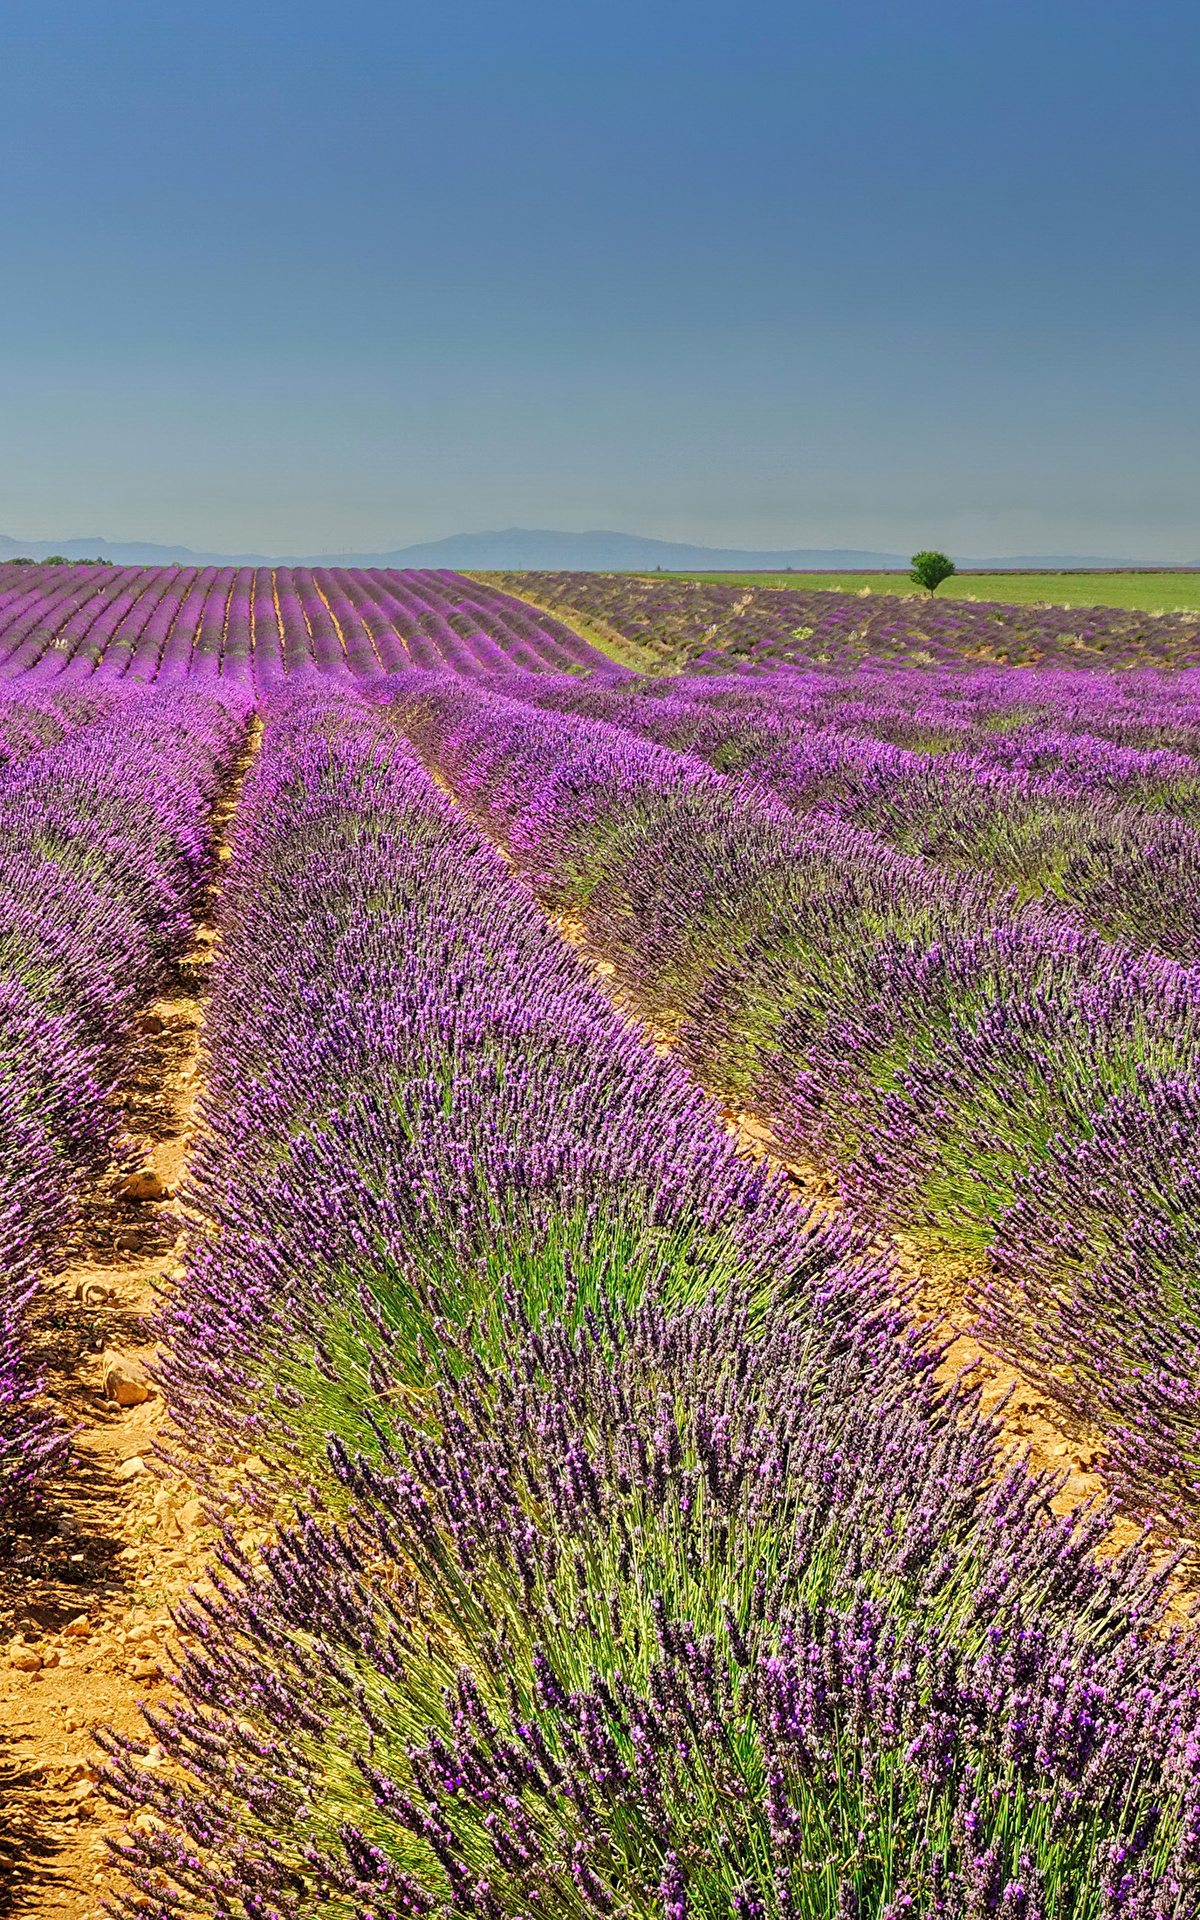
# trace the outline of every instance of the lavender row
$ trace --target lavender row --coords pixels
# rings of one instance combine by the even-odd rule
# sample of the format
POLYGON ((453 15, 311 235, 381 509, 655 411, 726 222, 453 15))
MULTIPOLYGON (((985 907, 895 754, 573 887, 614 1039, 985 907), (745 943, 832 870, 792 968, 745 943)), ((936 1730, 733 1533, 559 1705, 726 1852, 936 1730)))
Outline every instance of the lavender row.
POLYGON ((1194 1086, 1200 1069, 1200 982, 1195 974, 1098 939, 1036 903, 1021 906, 834 820, 797 819, 690 757, 650 745, 598 722, 541 712, 449 677, 406 677, 392 691, 404 728, 470 812, 499 839, 545 904, 574 918, 590 951, 614 965, 616 984, 710 1089, 768 1119, 782 1152, 831 1171, 853 1212, 988 1261, 990 1333, 1000 1349, 1032 1368, 1047 1393, 1107 1431, 1113 1479, 1192 1535, 1200 1496, 1200 1244, 1195 1233, 1196 1137, 1179 1118, 1179 1087, 1194 1086), (1075 1274, 1100 1258, 1112 1272, 1139 1275, 1097 1313, 1097 1288, 1066 1285, 1059 1252, 1064 1235, 1076 1249, 1075 1274), (1070 1175, 1083 1143, 1117 1138, 1123 1197, 1070 1175), (1152 1268, 1140 1258, 1147 1243, 1162 1255, 1152 1268))
POLYGON ((240 1474, 255 1500, 289 1490, 306 1507, 253 1565, 226 1534, 218 1590, 180 1612, 190 1636, 175 1705, 147 1715, 174 1767, 143 1769, 139 1742, 111 1739, 110 1785, 126 1806, 152 1814, 125 1843, 129 1914, 351 1915, 815 1915, 1000 1907, 1012 1914, 1190 1913, 1197 1891, 1197 1651, 1156 1633, 1168 1580, 1137 1552, 1097 1565, 1107 1515, 1048 1519, 1044 1488, 1017 1466, 996 1478, 993 1431, 962 1392, 937 1390, 931 1355, 881 1303, 887 1277, 857 1257, 845 1227, 819 1225, 735 1157, 713 1110, 619 1018, 493 854, 422 775, 388 720, 343 694, 277 696, 235 828, 207 1040, 209 1084, 193 1199, 210 1226, 162 1330, 171 1358, 162 1371, 182 1455, 216 1492, 240 1474))
POLYGON ((1141 670, 1109 674, 1067 669, 1039 670, 957 666, 933 672, 897 665, 866 665, 851 674, 823 668, 787 671, 769 679, 728 675, 630 679, 645 693, 679 694, 719 711, 778 715, 791 721, 870 736, 921 751, 1021 752, 1023 743, 1044 726, 1057 735, 1094 739, 1137 749, 1180 752, 1194 757, 1200 749, 1200 676, 1189 670, 1141 670))
POLYGON ((298 1412, 328 1391, 305 1332, 345 1306, 340 1271, 351 1263, 378 1290, 403 1302, 416 1274, 436 1275, 461 1316, 513 1278, 539 1242, 531 1285, 562 1288, 564 1271, 582 1256, 598 1272, 608 1260, 633 1288, 660 1262, 701 1290, 753 1275, 800 1278, 841 1258, 845 1237, 794 1219, 778 1185, 744 1167, 694 1083, 673 1063, 657 1060, 594 985, 576 957, 530 908, 502 863, 430 783, 386 716, 347 695, 317 689, 274 699, 262 751, 244 787, 223 894, 223 941, 207 1020, 206 1135, 193 1157, 191 1199, 214 1229, 195 1263, 185 1305, 167 1327, 176 1418, 200 1460, 219 1421, 245 1450, 305 1449, 312 1438, 277 1406, 263 1415, 263 1373, 301 1367, 298 1412), (219 1395, 201 1388, 220 1371, 219 1395))
MULTIPOLYGON (((975 727, 970 747, 924 753, 837 726, 813 727, 812 703, 788 700, 731 711, 676 691, 674 682, 580 681, 564 676, 505 675, 492 681, 497 689, 542 707, 598 718, 666 746, 695 754, 724 773, 744 776, 801 814, 814 813, 877 834, 892 847, 983 878, 990 887, 1053 896, 1082 924, 1139 950, 1151 950, 1189 967, 1200 964, 1200 765, 1188 754, 1133 749, 1090 735, 1025 723, 1016 736, 975 727)), ((881 695, 874 715, 880 724, 888 711, 881 695)))
POLYGON ((138 1911, 301 1916, 754 1913, 773 1919, 913 1911, 1190 1915, 1197 1897, 1196 1648, 1155 1634, 1163 1593, 1131 1556, 1108 1571, 1094 1563, 1106 1519, 1046 1522, 1041 1491, 1019 1469, 996 1480, 989 1431, 920 1387, 884 1388, 857 1354, 818 1354, 795 1326, 757 1323, 739 1300, 683 1307, 602 1305, 589 1324, 529 1318, 509 1296, 495 1312, 496 1341, 486 1354, 447 1329, 436 1406, 394 1422, 390 1442, 330 1447, 353 1512, 339 1527, 311 1518, 280 1534, 257 1567, 227 1541, 218 1597, 180 1609, 189 1638, 175 1705, 147 1712, 148 1731, 175 1767, 143 1770, 141 1742, 111 1740, 108 1781, 127 1810, 150 1814, 122 1849, 138 1911))
POLYGON ((79 567, 40 570, 31 584, 28 568, 0 568, 0 678, 54 684, 88 678, 102 668, 105 678, 147 682, 160 675, 252 682, 266 689, 288 675, 372 676, 415 665, 473 673, 514 668, 562 671, 607 668, 607 659, 553 616, 539 614, 511 597, 452 573, 290 568, 120 569, 79 567))
POLYGON ((1200 674, 1150 673, 1103 677, 1093 674, 977 671, 931 676, 895 669, 848 675, 829 672, 793 673, 767 683, 728 676, 705 678, 591 674, 584 679, 556 674, 491 676, 495 689, 549 708, 604 719, 736 774, 783 762, 784 751, 811 736, 848 757, 891 747, 898 757, 878 764, 972 772, 1057 781, 1065 793, 1109 797, 1190 819, 1200 810, 1200 674))
POLYGON ((105 1167, 114 1147, 116 1116, 105 1105, 136 1004, 150 992, 187 935, 191 903, 205 863, 208 818, 217 784, 240 736, 240 717, 195 694, 178 693, 113 702, 110 713, 0 776, 0 1271, 0 1514, 29 1495, 61 1443, 52 1421, 30 1409, 39 1385, 25 1349, 25 1318, 37 1277, 61 1255, 80 1179, 105 1167))
POLYGON ((104 687, 93 685, 86 690, 63 688, 39 692, 27 686, 0 690, 0 770, 56 746, 77 728, 85 727, 112 712, 118 696, 104 687))
MULTIPOLYGON (((795 805, 797 769, 815 784, 803 798, 835 817, 865 820, 852 799, 872 764, 903 828, 912 822, 911 788, 900 807, 895 787, 910 777, 915 754, 885 743, 894 731, 944 749, 919 767, 931 815, 951 810, 956 776, 973 773, 979 790, 965 793, 976 831, 1000 837, 1014 809, 1004 787, 1011 774, 1035 793, 1053 778, 1059 797, 1043 846, 1056 867, 1054 891, 1101 931, 1195 964, 1198 901, 1193 833, 1174 822, 1195 813, 1198 714, 1190 676, 1139 675, 1106 685, 1091 676, 990 674, 939 681, 892 673, 864 685, 814 676, 755 698, 726 681, 689 682, 685 699, 670 681, 581 688, 573 681, 520 682, 522 699, 604 716, 664 743, 685 746, 731 771, 752 771, 795 805), (1167 817, 1110 803, 1132 793, 1167 817)), ((1194 1331, 1200 1258, 1196 1232, 1195 1078, 1189 1050, 1181 1046, 1131 1102, 1103 1097, 1096 1118, 1079 1108, 1032 1172, 1021 1175, 993 1248, 998 1272, 982 1302, 993 1342, 1034 1372, 1085 1419, 1099 1407, 1119 1446, 1112 1466, 1147 1498, 1168 1504, 1191 1532, 1200 1464, 1195 1387, 1200 1371, 1194 1331), (1114 1376, 1113 1351, 1126 1356, 1126 1367, 1114 1376)), ((843 1030, 847 1051, 862 1050, 862 1027, 854 1020, 843 1030)), ((971 1068, 955 1047, 943 1078, 971 1068)), ((876 970, 872 991, 884 998, 897 986, 876 970)), ((885 1184, 893 1157, 888 1145, 877 1176, 885 1184)), ((827 1051, 817 1070, 838 1085, 827 1051)), ((790 1093, 777 1083, 774 1097, 786 1106, 790 1093)), ((1030 886, 1028 869, 1007 874, 1030 886)))
POLYGON ((1012 606, 819 589, 754 587, 614 574, 558 572, 497 574, 506 589, 551 605, 568 621, 577 616, 615 631, 659 669, 673 672, 774 673, 798 665, 852 668, 885 661, 948 669, 979 661, 1001 666, 1200 667, 1200 617, 1194 612, 1159 614, 1103 607, 1012 606))

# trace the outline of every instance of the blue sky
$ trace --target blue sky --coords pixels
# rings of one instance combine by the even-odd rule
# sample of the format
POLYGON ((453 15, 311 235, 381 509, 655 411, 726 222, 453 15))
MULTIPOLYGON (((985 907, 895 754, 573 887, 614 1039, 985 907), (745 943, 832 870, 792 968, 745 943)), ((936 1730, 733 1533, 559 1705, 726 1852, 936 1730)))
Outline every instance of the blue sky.
POLYGON ((945 546, 958 553, 1076 552, 1200 559, 1199 15, 1194 5, 1065 0, 820 0, 610 0, 588 9, 542 0, 340 1, 9 0, 0 11, 0 531, 27 537, 90 534, 272 552, 380 547, 495 526, 615 527, 668 538, 753 546, 945 546))

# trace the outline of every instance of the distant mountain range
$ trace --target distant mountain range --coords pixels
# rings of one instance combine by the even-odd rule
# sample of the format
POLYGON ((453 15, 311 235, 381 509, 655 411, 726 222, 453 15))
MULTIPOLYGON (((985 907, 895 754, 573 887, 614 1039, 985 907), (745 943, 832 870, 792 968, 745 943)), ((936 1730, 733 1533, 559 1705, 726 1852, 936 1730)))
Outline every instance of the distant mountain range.
MULTIPOLYGON (((147 542, 113 542, 99 535, 59 541, 19 541, 0 535, 0 560, 24 554, 38 560, 59 553, 69 559, 102 557, 121 565, 310 565, 356 567, 543 570, 663 571, 889 571, 908 568, 909 556, 862 550, 837 549, 769 551, 711 548, 604 531, 575 533, 514 528, 502 531, 454 535, 444 539, 377 552, 274 556, 204 552, 147 542)), ((955 558, 960 568, 977 570, 1110 569, 1150 564, 1110 557, 1043 555, 980 559, 955 558)), ((1180 568, 1200 567, 1200 562, 1178 562, 1180 568)))

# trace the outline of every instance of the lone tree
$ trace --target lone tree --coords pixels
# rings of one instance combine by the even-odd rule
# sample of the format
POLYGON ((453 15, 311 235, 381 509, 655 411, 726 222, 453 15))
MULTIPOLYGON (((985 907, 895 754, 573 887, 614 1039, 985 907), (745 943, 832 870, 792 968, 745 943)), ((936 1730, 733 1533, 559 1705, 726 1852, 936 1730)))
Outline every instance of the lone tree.
POLYGON ((916 584, 926 589, 930 594, 934 593, 940 584, 955 573, 955 565, 944 553, 933 551, 922 551, 912 556, 910 578, 916 584))

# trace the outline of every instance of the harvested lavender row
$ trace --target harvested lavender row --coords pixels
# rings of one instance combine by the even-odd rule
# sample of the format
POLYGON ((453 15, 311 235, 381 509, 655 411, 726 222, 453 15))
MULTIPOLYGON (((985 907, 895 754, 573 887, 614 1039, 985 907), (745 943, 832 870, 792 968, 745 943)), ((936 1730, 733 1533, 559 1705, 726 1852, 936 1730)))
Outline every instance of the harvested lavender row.
POLYGON ((934 1388, 930 1358, 878 1304, 879 1276, 735 1159, 711 1109, 617 1017, 490 854, 429 785, 382 716, 343 695, 276 700, 234 833, 208 1036, 210 1085, 194 1195, 214 1227, 163 1327, 172 1355, 161 1376, 193 1463, 215 1480, 246 1447, 341 1516, 300 1518, 252 1567, 227 1534, 220 1589, 180 1612, 190 1636, 176 1705, 146 1714, 173 1767, 141 1769, 138 1744, 111 1738, 110 1784, 126 1807, 152 1813, 126 1841, 127 1913, 259 1916, 682 1914, 792 1916, 997 1908, 1086 1920, 1112 1912, 1110 1888, 1168 1920, 1196 1903, 1200 1673, 1194 1646, 1155 1635, 1166 1583, 1135 1550, 1109 1568, 1094 1561, 1107 1517, 1051 1520, 1042 1486, 1017 1467, 996 1478, 993 1431, 963 1395, 934 1388))
POLYGON ((60 1253, 80 1178, 106 1165, 115 1145, 116 1117, 105 1104, 133 1012, 186 939, 193 899, 204 866, 209 816, 217 787, 243 731, 243 717, 194 693, 166 693, 108 701, 110 712, 0 776, 0 1032, 0 1274, 0 1514, 27 1495, 59 1444, 53 1423, 28 1407, 38 1388, 24 1355, 24 1312, 38 1273, 60 1253))
POLYGON ((1139 958, 1032 905, 1024 908, 835 821, 797 820, 721 778, 699 760, 644 743, 599 722, 542 713, 448 677, 398 676, 392 698, 410 736, 474 815, 502 842, 544 903, 577 919, 590 950, 615 965, 617 983, 647 1017, 674 1033, 677 1052, 707 1086, 768 1119, 784 1152, 832 1171, 856 1216, 933 1236, 990 1259, 990 1330, 999 1350, 1031 1367, 1046 1393, 1104 1428, 1112 1450, 1107 1470, 1138 1499, 1195 1533, 1200 1424, 1200 1249, 1185 1224, 1197 1169, 1195 1136, 1180 1128, 1172 1087, 1200 1077, 1200 979, 1166 962, 1139 958), (1107 1186, 1071 1186, 1070 1236, 1126 1266, 1147 1236, 1172 1252, 1097 1320, 1095 1291, 1062 1286, 1053 1251, 1065 1225, 1057 1185, 1042 1176, 1113 1127, 1126 1136, 1130 1199, 1114 1211, 1107 1186))

